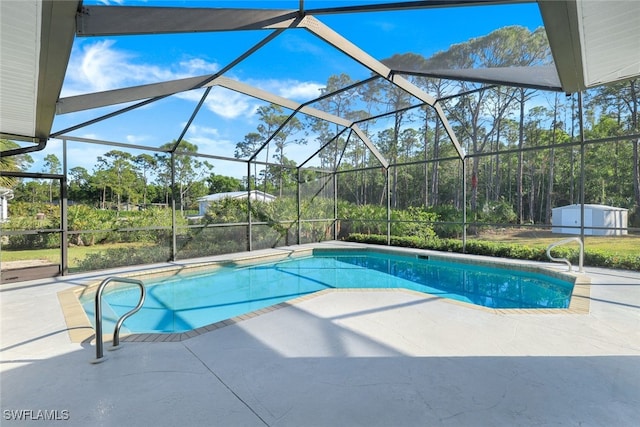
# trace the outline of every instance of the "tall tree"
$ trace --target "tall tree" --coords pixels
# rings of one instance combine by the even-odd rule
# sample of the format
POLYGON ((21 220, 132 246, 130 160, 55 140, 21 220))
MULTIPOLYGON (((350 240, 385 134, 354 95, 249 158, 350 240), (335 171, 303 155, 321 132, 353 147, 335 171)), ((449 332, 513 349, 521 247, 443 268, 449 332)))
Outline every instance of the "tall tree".
MULTIPOLYGON (((472 39, 467 42, 452 46, 449 50, 434 55, 432 61, 442 64, 448 64, 450 68, 499 67, 539 65, 549 62, 551 58, 546 41, 546 34, 542 28, 532 32, 523 27, 513 26, 499 29, 485 36, 472 39)), ((483 153, 490 142, 497 139, 502 119, 508 114, 516 95, 520 95, 521 111, 524 116, 524 104, 529 93, 525 91, 507 90, 503 89, 499 91, 487 91, 483 90, 457 98, 448 109, 449 114, 461 125, 459 129, 465 139, 469 141, 471 154, 483 153)), ((471 173, 477 183, 480 172, 480 158, 473 156, 471 173)), ((476 84, 461 82, 459 86, 461 93, 469 92, 480 87, 476 84)), ((478 186, 472 186, 471 200, 472 210, 477 210, 478 186)))
POLYGON ((137 156, 133 159, 134 162, 138 167, 141 171, 142 182, 143 186, 143 204, 145 207, 147 203, 148 185, 148 174, 153 172, 157 170, 158 164, 157 160, 154 156, 144 153, 137 156))
MULTIPOLYGON (((27 170, 33 163, 33 158, 27 154, 21 154, 23 155, 11 156, 10 157, 4 156, 0 156, 0 171, 13 172, 27 170)), ((13 188, 17 183, 17 179, 0 174, 0 187, 13 188)), ((0 139, 0 151, 5 151, 21 147, 18 144, 9 140, 4 139, 0 139)))
MULTIPOLYGON (((244 136, 243 141, 236 143, 236 147, 234 153, 234 158, 250 158, 253 154, 257 152, 261 145, 264 140, 261 134, 254 132, 250 132, 244 136)), ((254 162, 254 176, 253 181, 256 186, 257 184, 257 164, 258 163, 254 162)), ((251 187, 251 178, 249 175, 247 178, 247 184, 251 187)))
POLYGON ((106 171, 109 181, 109 185, 113 192, 116 198, 116 206, 119 211, 121 208, 123 198, 127 198, 127 203, 133 202, 138 195, 136 191, 135 185, 138 177, 135 168, 133 154, 119 150, 112 150, 104 154, 104 162, 106 165, 106 171))
MULTIPOLYGON (((44 172, 51 174, 59 174, 61 171, 61 162, 55 154, 47 154, 44 159, 44 172)), ((48 184, 49 188, 49 203, 53 203, 53 186, 54 180, 50 179, 48 184)))
POLYGON ((69 199, 78 202, 89 203, 98 199, 91 196, 90 175, 86 168, 79 166, 69 169, 68 192, 69 199))
MULTIPOLYGON (((183 212, 185 207, 193 203, 199 197, 203 196, 206 191, 206 186, 201 186, 195 185, 199 182, 212 170, 213 166, 206 161, 200 160, 196 155, 198 152, 198 146, 183 139, 180 143, 176 151, 170 156, 156 157, 159 162, 159 175, 162 179, 170 181, 172 171, 171 158, 173 155, 175 163, 174 177, 176 188, 173 190, 177 191, 181 212, 183 212)), ((160 149, 171 150, 175 147, 177 141, 172 141, 161 146, 160 149)))
POLYGON ((213 173, 205 179, 208 185, 208 190, 210 194, 238 191, 244 190, 241 180, 233 177, 221 175, 217 175, 213 173))
MULTIPOLYGON (((338 92, 331 96, 322 99, 317 102, 317 108, 342 118, 349 118, 358 94, 357 88, 352 88, 348 90, 339 91, 350 86, 355 82, 346 73, 330 76, 325 87, 321 89, 321 97, 331 93, 338 92)), ((321 167, 332 170, 336 169, 341 145, 343 145, 346 141, 335 138, 341 130, 341 126, 337 124, 332 125, 323 119, 314 118, 310 120, 311 124, 311 128, 316 135, 320 147, 324 146, 333 140, 328 147, 320 152, 321 167)))
MULTIPOLYGON (((621 133, 637 134, 640 133, 640 119, 639 115, 640 105, 640 79, 632 79, 622 82, 603 86, 595 90, 594 101, 602 110, 606 114, 611 114, 616 117, 622 128, 621 133)), ((631 141, 632 149, 632 180, 635 205, 640 212, 640 139, 637 138, 631 141)))
MULTIPOLYGON (((275 148, 273 157, 278 163, 278 167, 276 173, 277 185, 279 189, 279 195, 282 195, 283 174, 285 165, 288 163, 284 151, 285 147, 291 143, 302 144, 306 144, 306 140, 302 138, 298 139, 292 139, 291 137, 303 129, 302 124, 298 118, 285 114, 283 108, 275 104, 259 107, 257 113, 261 122, 257 128, 258 132, 263 140, 269 142, 266 147, 267 163, 269 160, 269 147, 273 141, 275 148)), ((265 173, 265 193, 266 187, 267 170, 265 173)))

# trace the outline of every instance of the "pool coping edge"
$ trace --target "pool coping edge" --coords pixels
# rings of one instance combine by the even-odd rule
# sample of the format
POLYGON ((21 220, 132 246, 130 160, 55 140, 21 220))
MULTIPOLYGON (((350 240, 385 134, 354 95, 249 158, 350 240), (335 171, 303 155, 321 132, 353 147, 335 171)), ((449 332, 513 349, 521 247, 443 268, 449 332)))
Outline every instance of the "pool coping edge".
MULTIPOLYGON (((315 251, 350 250, 363 250, 372 252, 410 255, 427 254, 429 259, 448 260, 476 265, 498 265, 524 271, 538 272, 567 280, 572 277, 574 284, 569 307, 564 309, 496 309, 402 288, 397 289, 377 288, 357 288, 329 289, 316 292, 231 318, 200 327, 190 331, 177 333, 128 333, 122 331, 121 342, 177 342, 185 340, 274 311, 297 304, 312 298, 316 298, 332 292, 407 292, 427 298, 437 298, 445 302, 476 310, 480 310, 497 315, 590 314, 590 278, 584 274, 560 272, 536 265, 519 263, 515 260, 499 259, 486 260, 482 258, 466 256, 462 257, 433 251, 415 249, 380 247, 366 245, 358 246, 316 247, 294 248, 286 254, 281 253, 239 256, 231 260, 211 261, 185 265, 156 268, 149 271, 124 274, 118 277, 152 278, 172 272, 178 273, 186 270, 196 271, 232 264, 241 265, 261 260, 282 259, 293 256, 303 256, 315 251)), ((57 293, 71 342, 77 343, 95 339, 94 329, 80 302, 80 298, 91 292, 95 293, 100 281, 95 281, 87 285, 79 285, 57 293)), ((112 338, 112 334, 103 334, 103 340, 107 341, 112 338)))

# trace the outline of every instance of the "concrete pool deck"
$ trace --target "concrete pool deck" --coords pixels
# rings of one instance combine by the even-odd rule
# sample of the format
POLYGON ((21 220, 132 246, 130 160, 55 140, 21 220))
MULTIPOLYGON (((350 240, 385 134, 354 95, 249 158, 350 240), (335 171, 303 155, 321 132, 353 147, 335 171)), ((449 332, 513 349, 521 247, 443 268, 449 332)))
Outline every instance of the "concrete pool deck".
MULTIPOLYGON (((76 426, 124 425, 247 426, 474 426, 557 425, 636 426, 640 419, 640 273, 586 268, 591 281, 589 313, 496 313, 404 291, 332 291, 178 342, 125 342, 119 351, 106 351, 107 361, 93 365, 95 346, 88 340, 72 343, 57 293, 76 286, 85 286, 115 272, 104 272, 1 285, 0 386, 1 425, 43 425, 43 419, 54 419, 55 425, 76 426)), ((285 248, 263 251, 276 253, 285 248)))

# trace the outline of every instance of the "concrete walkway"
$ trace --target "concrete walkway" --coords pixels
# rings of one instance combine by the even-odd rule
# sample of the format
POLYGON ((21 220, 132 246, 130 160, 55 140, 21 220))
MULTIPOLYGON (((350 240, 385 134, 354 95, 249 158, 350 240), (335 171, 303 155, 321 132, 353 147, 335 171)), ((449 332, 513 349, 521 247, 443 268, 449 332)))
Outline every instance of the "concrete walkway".
POLYGON ((640 424, 640 274, 598 269, 586 269, 592 280, 590 314, 497 314, 405 291, 333 291, 181 342, 129 342, 98 365, 90 364, 96 353, 92 343, 71 343, 57 295, 59 291, 96 279, 95 274, 0 286, 2 332, 0 347, 2 425, 127 426, 440 426, 530 426, 534 425, 635 426, 640 424), (47 417, 59 420, 42 423, 47 417))

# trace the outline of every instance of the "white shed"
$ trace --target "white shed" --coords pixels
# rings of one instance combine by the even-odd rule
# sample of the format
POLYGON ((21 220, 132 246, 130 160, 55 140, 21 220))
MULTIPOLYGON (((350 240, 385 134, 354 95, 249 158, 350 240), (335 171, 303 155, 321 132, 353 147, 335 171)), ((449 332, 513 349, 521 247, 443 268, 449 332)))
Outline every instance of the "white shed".
MULTIPOLYGON (((628 209, 621 208, 603 205, 589 204, 584 204, 584 217, 585 235, 626 235, 628 223, 628 209)), ((581 218, 581 204, 575 204, 552 209, 552 233, 575 234, 580 234, 581 218)))
POLYGON ((209 195, 196 199, 199 203, 199 216, 204 216, 206 213, 210 203, 221 200, 225 198, 238 199, 245 199, 249 196, 251 200, 256 200, 270 202, 276 199, 276 196, 257 190, 253 190, 249 193, 246 191, 242 191, 219 193, 209 195))

